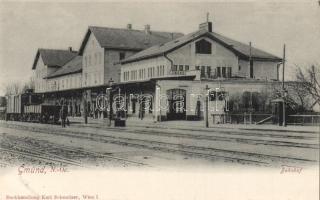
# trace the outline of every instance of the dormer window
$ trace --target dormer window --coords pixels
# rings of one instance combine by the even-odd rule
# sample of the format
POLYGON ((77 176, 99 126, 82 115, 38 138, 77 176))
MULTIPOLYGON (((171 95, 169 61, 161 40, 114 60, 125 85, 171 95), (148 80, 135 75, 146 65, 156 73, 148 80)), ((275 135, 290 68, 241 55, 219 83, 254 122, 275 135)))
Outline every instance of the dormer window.
POLYGON ((119 60, 123 60, 125 57, 125 53, 124 52, 120 52, 119 55, 119 60))
POLYGON ((196 45, 196 54, 211 54, 212 50, 212 44, 204 39, 201 40, 197 42, 196 41, 195 47, 196 45))

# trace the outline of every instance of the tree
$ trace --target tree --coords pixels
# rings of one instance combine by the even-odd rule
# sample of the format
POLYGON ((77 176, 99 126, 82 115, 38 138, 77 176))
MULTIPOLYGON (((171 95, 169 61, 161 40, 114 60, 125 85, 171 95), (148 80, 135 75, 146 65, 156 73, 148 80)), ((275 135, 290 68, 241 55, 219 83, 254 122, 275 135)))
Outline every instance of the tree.
MULTIPOLYGON (((294 91, 293 86, 298 84, 298 82, 294 81, 290 81, 292 82, 286 82, 285 86, 285 90, 287 90, 288 91, 286 97, 285 95, 284 99, 286 103, 286 108, 288 112, 289 110, 291 114, 294 114, 300 111, 301 112, 302 112, 306 110, 305 106, 304 108, 302 108, 300 102, 298 97, 297 99, 297 93, 294 91)), ((281 84, 274 84, 272 87, 272 98, 273 100, 278 99, 282 99, 283 97, 281 84)))
POLYGON ((33 89, 34 91, 35 87, 35 82, 32 76, 29 80, 30 81, 28 81, 24 83, 21 90, 23 91, 21 92, 24 92, 28 89, 33 89))
POLYGON ((22 83, 18 82, 19 81, 14 81, 9 83, 5 85, 5 95, 15 95, 26 91, 26 89, 34 89, 35 85, 34 80, 33 78, 30 78, 30 80, 26 82, 22 83))
POLYGON ((320 65, 318 64, 313 64, 315 65, 311 65, 304 73, 300 67, 298 67, 296 75, 297 81, 299 81, 301 84, 301 89, 306 91, 312 97, 313 101, 312 106, 316 104, 318 104, 320 107, 320 65))
POLYGON ((5 95, 15 95, 20 93, 21 91, 21 84, 18 82, 10 82, 12 83, 8 83, 5 87, 5 95))

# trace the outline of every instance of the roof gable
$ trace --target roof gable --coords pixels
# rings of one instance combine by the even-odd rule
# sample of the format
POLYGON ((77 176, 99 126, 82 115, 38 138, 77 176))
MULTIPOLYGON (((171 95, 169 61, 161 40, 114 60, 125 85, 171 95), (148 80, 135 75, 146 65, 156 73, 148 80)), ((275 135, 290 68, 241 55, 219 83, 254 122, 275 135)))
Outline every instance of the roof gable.
POLYGON ((73 51, 66 50, 48 49, 38 49, 38 50, 35 57, 32 69, 35 69, 40 56, 41 56, 42 59, 45 65, 49 66, 53 66, 62 67, 65 63, 69 61, 77 55, 77 52, 73 51))
POLYGON ((101 47, 105 48, 114 49, 119 49, 134 50, 139 51, 147 48, 157 44, 163 43, 182 36, 182 33, 175 33, 154 31, 150 31, 150 33, 145 33, 147 32, 141 30, 123 29, 90 26, 88 29, 79 51, 79 55, 82 55, 85 47, 90 36, 92 34, 94 35, 101 47))
POLYGON ((59 69, 53 73, 46 77, 47 79, 61 76, 69 74, 77 73, 82 72, 82 56, 77 56, 75 57, 64 65, 59 69))
MULTIPOLYGON (((200 38, 204 36, 209 38, 217 42, 234 53, 238 56, 243 59, 249 59, 250 53, 250 46, 246 44, 236 41, 221 35, 217 33, 205 31, 204 30, 200 30, 195 32, 188 34, 176 39, 162 44, 156 45, 137 53, 130 57, 122 61, 121 63, 126 63, 144 59, 161 55, 172 51, 200 38)), ((264 60, 277 61, 281 61, 282 59, 278 57, 266 52, 256 48, 251 47, 251 57, 256 60, 264 60)))

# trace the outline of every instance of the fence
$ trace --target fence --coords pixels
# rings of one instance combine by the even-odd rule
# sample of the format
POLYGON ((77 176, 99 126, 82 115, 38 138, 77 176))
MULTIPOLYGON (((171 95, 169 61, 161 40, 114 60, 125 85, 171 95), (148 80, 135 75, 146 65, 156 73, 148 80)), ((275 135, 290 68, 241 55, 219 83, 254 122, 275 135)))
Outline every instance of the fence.
POLYGON ((289 115, 288 118, 287 124, 296 125, 320 125, 320 115, 289 115))
MULTIPOLYGON (((249 113, 243 112, 245 113, 228 113, 220 115, 218 116, 222 119, 218 121, 222 122, 220 123, 242 124, 258 124, 262 122, 262 123, 267 124, 277 124, 277 119, 274 114, 268 113, 249 113)), ((312 114, 305 115, 301 114, 297 115, 288 115, 287 118, 287 124, 290 125, 305 125, 305 126, 309 125, 313 126, 320 125, 320 115, 310 115, 312 114)))
MULTIPOLYGON (((243 113, 239 114, 227 114, 229 117, 229 123, 233 123, 250 124, 254 124, 259 122, 271 116, 272 116, 272 114, 264 113, 243 113)), ((267 123, 272 123, 272 121, 271 121, 267 123)))

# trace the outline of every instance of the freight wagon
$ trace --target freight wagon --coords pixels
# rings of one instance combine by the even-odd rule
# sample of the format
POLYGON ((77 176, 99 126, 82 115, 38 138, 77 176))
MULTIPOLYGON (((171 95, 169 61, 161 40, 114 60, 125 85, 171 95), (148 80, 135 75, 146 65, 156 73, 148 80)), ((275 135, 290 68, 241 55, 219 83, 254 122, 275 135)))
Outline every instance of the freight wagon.
POLYGON ((6 98, 4 96, 0 96, 0 120, 4 120, 5 119, 6 109, 6 98))
POLYGON ((59 119, 59 112, 62 106, 56 105, 51 105, 43 104, 41 99, 41 95, 33 93, 25 93, 17 95, 10 95, 7 97, 6 120, 17 121, 37 122, 44 123, 57 123, 59 119))

